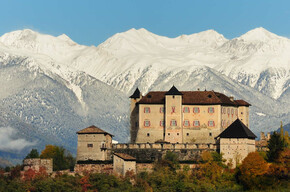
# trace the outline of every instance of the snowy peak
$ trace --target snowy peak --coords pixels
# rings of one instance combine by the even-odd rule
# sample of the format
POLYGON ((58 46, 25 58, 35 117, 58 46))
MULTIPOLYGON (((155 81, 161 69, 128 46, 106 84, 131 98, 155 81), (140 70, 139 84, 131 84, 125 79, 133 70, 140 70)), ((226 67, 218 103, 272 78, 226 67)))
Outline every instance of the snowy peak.
POLYGON ((61 34, 63 35, 59 35, 57 38, 61 40, 65 41, 71 44, 76 44, 72 39, 65 34, 61 34))
POLYGON ((280 37, 273 33, 272 33, 265 29, 261 27, 254 29, 246 33, 238 38, 239 39, 241 39, 247 42, 267 42, 271 40, 280 38, 280 37))
POLYGON ((210 29, 205 31, 189 35, 182 35, 176 38, 178 38, 184 41, 184 40, 193 45, 202 46, 206 45, 208 46, 212 46, 216 47, 221 45, 227 41, 228 41, 223 35, 219 33, 214 30, 210 29))
POLYGON ((79 45, 73 41, 65 34, 56 37, 49 35, 39 33, 29 29, 23 29, 25 30, 20 30, 7 33, 0 37, 0 42, 12 50, 22 51, 20 52, 32 55, 39 54, 45 55, 62 62, 70 57, 73 52, 86 48, 86 46, 79 45))

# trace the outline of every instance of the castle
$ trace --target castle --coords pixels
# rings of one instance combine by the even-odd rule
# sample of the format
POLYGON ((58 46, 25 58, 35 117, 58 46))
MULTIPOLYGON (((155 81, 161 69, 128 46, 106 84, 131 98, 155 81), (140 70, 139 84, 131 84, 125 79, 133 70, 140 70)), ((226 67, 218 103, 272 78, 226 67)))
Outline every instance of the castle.
POLYGON ((149 92, 143 97, 138 88, 134 92, 130 97, 131 101, 130 111, 131 137, 131 142, 124 144, 112 144, 112 134, 108 133, 97 127, 91 126, 77 132, 78 136, 77 157, 76 172, 91 171, 93 170, 98 172, 113 169, 123 175, 127 170, 137 172, 152 168, 152 162, 163 157, 167 151, 172 151, 178 155, 180 163, 195 164, 199 160, 200 156, 203 151, 216 151, 224 154, 224 158, 234 166, 245 158, 248 153, 255 151, 255 135, 249 130, 249 108, 250 104, 243 100, 234 100, 234 98, 214 91, 184 91, 180 92, 174 85, 168 92, 149 92))
POLYGON ((131 112, 130 116, 131 132, 131 143, 154 143, 158 141, 164 141, 172 143, 215 143, 214 138, 220 134, 224 130, 237 119, 239 119, 247 126, 249 126, 249 108, 250 104, 243 100, 236 100, 232 97, 228 97, 220 93, 212 91, 188 91, 180 92, 174 85, 168 92, 149 92, 143 97, 138 88, 136 90, 131 97, 131 112))

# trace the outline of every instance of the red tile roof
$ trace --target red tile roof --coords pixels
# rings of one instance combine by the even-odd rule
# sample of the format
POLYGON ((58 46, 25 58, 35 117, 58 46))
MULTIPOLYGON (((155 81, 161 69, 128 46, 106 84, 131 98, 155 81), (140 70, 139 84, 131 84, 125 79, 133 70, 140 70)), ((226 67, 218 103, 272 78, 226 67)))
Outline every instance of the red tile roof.
POLYGON ((115 153, 113 154, 125 160, 131 161, 135 161, 137 159, 127 154, 123 153, 115 153))
POLYGON ((77 134, 107 134, 113 136, 113 135, 93 125, 89 127, 88 127, 77 132, 77 134))
POLYGON ((235 103, 239 106, 250 106, 252 105, 247 102, 243 100, 235 100, 235 103))
MULTIPOLYGON (((227 96, 221 93, 216 92, 212 91, 182 91, 182 104, 195 105, 218 104, 222 105, 239 106, 250 106, 250 104, 242 100, 232 100, 227 96)), ((166 92, 158 91, 153 91, 148 93, 137 103, 140 104, 165 104, 165 96, 166 92)))

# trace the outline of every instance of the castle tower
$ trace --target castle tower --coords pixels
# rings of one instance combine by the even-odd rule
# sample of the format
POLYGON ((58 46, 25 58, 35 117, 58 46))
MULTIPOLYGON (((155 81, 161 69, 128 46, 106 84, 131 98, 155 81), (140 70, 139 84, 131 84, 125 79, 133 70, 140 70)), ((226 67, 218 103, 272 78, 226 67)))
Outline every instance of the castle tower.
POLYGON ((109 160, 108 151, 107 149, 112 147, 112 138, 114 136, 93 125, 89 127, 88 127, 77 132, 78 136, 77 152, 77 156, 76 161, 102 161, 109 160))
POLYGON ((251 152, 253 152, 256 150, 255 145, 255 141, 256 135, 240 120, 238 119, 235 121, 226 129, 220 134, 216 137, 217 141, 217 145, 220 153, 223 153, 223 158, 227 160, 227 163, 231 162, 234 168, 235 167, 251 152))
POLYGON ((130 97, 131 101, 130 108, 130 124, 131 128, 130 129, 131 143, 135 143, 139 127, 139 109, 137 105, 136 107, 136 103, 142 99, 142 95, 138 88, 136 88, 136 89, 132 95, 130 97))
POLYGON ((174 86, 172 86, 172 87, 169 91, 165 93, 165 128, 164 133, 165 135, 164 140, 169 142, 172 143, 183 143, 183 127, 182 106, 182 93, 178 91, 178 89, 174 86))

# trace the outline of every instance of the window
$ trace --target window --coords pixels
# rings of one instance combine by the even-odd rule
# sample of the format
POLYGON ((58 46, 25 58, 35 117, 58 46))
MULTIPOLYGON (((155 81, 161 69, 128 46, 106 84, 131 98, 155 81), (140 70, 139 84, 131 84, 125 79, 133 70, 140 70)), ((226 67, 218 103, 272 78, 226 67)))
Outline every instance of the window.
POLYGON ((236 108, 235 111, 236 117, 238 114, 238 110, 236 108))
POLYGON ((195 127, 200 126, 200 122, 198 120, 194 120, 196 121, 193 121, 193 126, 197 126, 195 127))
POLYGON ((150 113, 150 107, 144 107, 144 113, 150 113))
POLYGON ((231 109, 231 113, 233 116, 234 113, 234 109, 231 109))
POLYGON ((212 133, 209 133, 209 136, 212 136, 212 133))
POLYGON ((184 113, 190 113, 190 108, 188 107, 184 107, 183 110, 184 113))
POLYGON ((243 114, 243 112, 240 113, 243 114))
POLYGON ((179 133, 176 134, 179 135, 179 133))
POLYGON ((226 108, 223 108, 223 113, 226 114, 226 108))
POLYGON ((147 137, 151 136, 150 135, 150 133, 147 133, 147 137))
POLYGON ((214 113, 214 108, 212 107, 208 107, 208 113, 214 113))
POLYGON ((184 126, 190 126, 190 124, 189 120, 185 120, 184 122, 184 126))
POLYGON ((162 119, 160 122, 160 126, 163 127, 164 127, 164 121, 162 119))
POLYGON ((146 127, 150 127, 150 121, 149 120, 145 120, 144 123, 145 128, 146 127))
POLYGON ((164 107, 160 107, 160 113, 164 113, 164 107))
POLYGON ((185 134, 188 136, 189 136, 189 133, 185 134))
POLYGON ((89 148, 92 148, 93 146, 93 144, 87 144, 88 149, 89 148))
POLYGON ((167 134, 170 135, 170 133, 167 134))
POLYGON ((170 112, 175 113, 175 106, 172 106, 172 111, 170 112))
POLYGON ((103 142, 102 141, 101 148, 106 148, 106 144, 107 143, 103 142))
POLYGON ((194 113, 199 113, 200 111, 199 107, 194 107, 193 110, 194 113))
POLYGON ((227 112, 228 116, 230 113, 230 109, 228 107, 227 112))
POLYGON ((215 124, 213 120, 209 120, 211 121, 208 121, 208 126, 210 127, 214 127, 215 125, 215 124))
POLYGON ((176 120, 171 120, 170 122, 170 126, 177 126, 177 124, 176 120))

